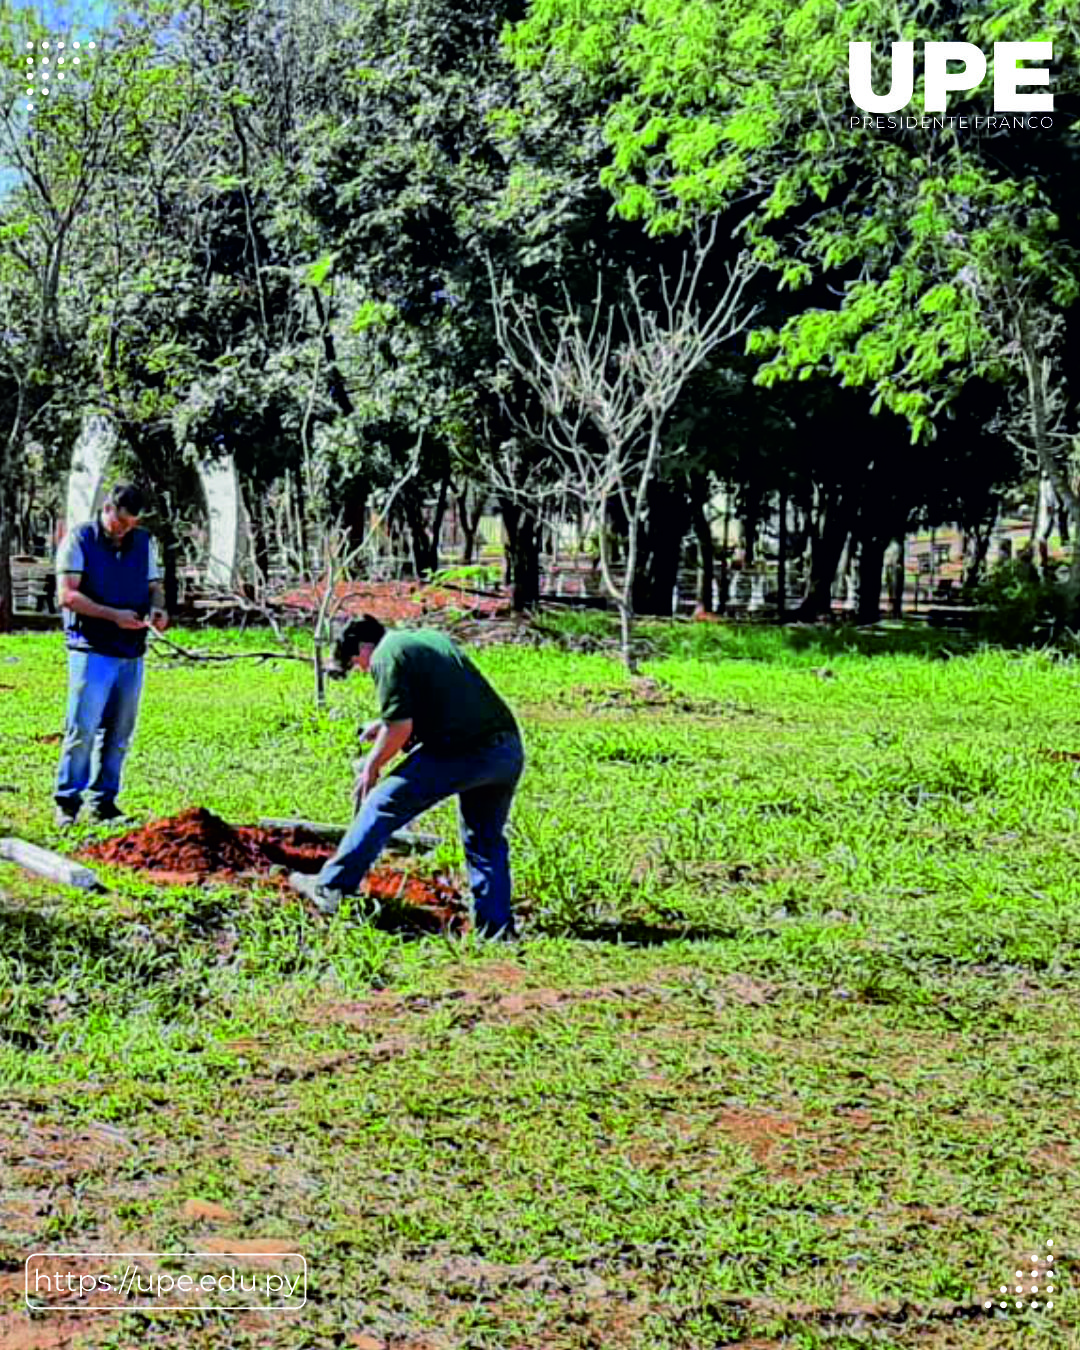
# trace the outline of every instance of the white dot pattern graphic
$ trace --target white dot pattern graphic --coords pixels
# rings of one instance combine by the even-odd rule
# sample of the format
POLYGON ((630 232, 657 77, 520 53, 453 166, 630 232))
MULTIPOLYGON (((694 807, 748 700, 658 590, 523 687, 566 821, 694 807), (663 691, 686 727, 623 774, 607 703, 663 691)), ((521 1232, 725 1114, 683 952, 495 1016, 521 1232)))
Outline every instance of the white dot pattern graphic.
POLYGON ((26 40, 25 50, 31 54, 26 56, 26 111, 33 111, 37 105, 32 100, 49 96, 51 84, 59 85, 70 72, 59 68, 65 66, 80 66, 80 56, 56 55, 65 51, 94 51, 98 45, 92 41, 82 42, 74 39, 69 44, 64 41, 43 39, 39 42, 26 40))
MULTIPOLYGON (((1009 1294, 1023 1295, 1025 1291, 1022 1281, 1029 1279, 1034 1282, 1029 1285, 1027 1292, 1033 1296, 1040 1294, 1040 1280, 1042 1284, 1042 1292, 1049 1296, 1055 1292, 1055 1284, 1047 1282, 1055 1277, 1053 1253, 1048 1250, 1046 1255, 1042 1257, 1035 1253, 1030 1255, 1031 1267, 1028 1272, 1018 1268, 1014 1272, 1015 1280, 1020 1281, 1011 1289, 1006 1285, 1000 1285, 998 1293, 1007 1296, 995 1302, 992 1298, 984 1300, 982 1307, 991 1312, 995 1306, 1007 1310, 1010 1306, 1009 1294)), ((1022 1296, 1012 1300, 1012 1306, 1017 1309, 1028 1307, 1034 1310, 1042 1308, 1047 1311, 1053 1311, 1054 1303, 1048 1296, 1043 1303, 1037 1296, 1025 1300, 1022 1296)), ((1054 1242, 1051 1238, 1044 1243, 1047 1249, 1053 1248, 1054 1242)))

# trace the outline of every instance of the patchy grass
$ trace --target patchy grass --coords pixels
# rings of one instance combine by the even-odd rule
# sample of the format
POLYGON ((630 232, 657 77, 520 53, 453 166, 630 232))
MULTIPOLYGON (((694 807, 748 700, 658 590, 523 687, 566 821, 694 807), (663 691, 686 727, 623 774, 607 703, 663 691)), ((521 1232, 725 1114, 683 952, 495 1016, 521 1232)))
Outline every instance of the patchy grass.
MULTIPOLYGON (((164 888, 114 870, 108 894, 72 893, 0 866, 0 1346, 245 1346, 433 1350, 752 1347, 1055 1347, 1074 1343, 1080 1324, 1070 1287, 1070 1235, 1076 1228, 1078 873, 1077 667, 1038 656, 802 650, 710 625, 694 652, 681 651, 682 624, 638 681, 603 656, 492 647, 477 657, 523 714, 531 761, 514 820, 515 872, 529 940, 513 952, 378 932, 342 914, 328 923, 266 889, 164 888), (298 1314, 29 1315, 22 1306, 22 1263, 29 1251, 256 1251, 276 1239, 308 1259, 310 1300, 298 1314), (1061 1280, 1054 1310, 981 1306, 1053 1239, 1061 1280)), ((329 711, 314 713, 304 666, 242 662, 211 667, 152 665, 125 800, 135 814, 172 814, 197 803, 238 824, 266 815, 339 819, 347 809, 356 726, 373 707, 366 681, 331 687, 329 711)), ((74 852, 51 828, 50 798, 65 677, 58 639, 26 636, 0 640, 2 830, 74 852)), ((460 868, 450 807, 428 819, 447 838, 438 861, 460 868)), ((256 650, 262 637, 222 635, 218 650, 256 650)))

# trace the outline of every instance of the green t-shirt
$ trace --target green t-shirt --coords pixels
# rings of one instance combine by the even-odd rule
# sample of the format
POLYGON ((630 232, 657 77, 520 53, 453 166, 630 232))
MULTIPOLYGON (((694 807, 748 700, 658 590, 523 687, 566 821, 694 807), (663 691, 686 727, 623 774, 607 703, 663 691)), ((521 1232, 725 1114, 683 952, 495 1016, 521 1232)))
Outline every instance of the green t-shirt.
POLYGON ((413 720, 413 738, 431 752, 448 755, 464 753, 487 744, 500 734, 517 731, 517 725, 509 708, 484 677, 447 636, 435 631, 390 631, 379 642, 372 655, 370 667, 378 692, 381 719, 385 722, 413 720))

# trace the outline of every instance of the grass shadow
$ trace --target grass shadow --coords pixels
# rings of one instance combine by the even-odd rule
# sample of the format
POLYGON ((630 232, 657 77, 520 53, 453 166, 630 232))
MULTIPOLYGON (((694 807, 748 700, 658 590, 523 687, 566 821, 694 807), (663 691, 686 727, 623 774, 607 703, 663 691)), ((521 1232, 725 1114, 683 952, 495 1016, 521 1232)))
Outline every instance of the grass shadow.
POLYGON ((132 948, 116 942, 107 930, 58 914, 54 916, 34 911, 0 906, 0 962, 9 961, 17 963, 25 979, 32 981, 55 978, 58 970, 70 971, 74 965, 122 964, 131 954, 132 948))
MULTIPOLYGON (((737 659, 776 664, 811 664, 842 655, 880 656, 911 655, 942 660, 976 650, 980 641, 973 628, 938 625, 932 613, 926 619, 910 618, 862 626, 846 621, 780 624, 772 620, 719 619, 700 623, 683 618, 661 619, 642 616, 635 623, 635 635, 655 656, 721 660, 737 659)), ((608 645, 618 641, 618 619, 613 613, 544 612, 544 627, 570 642, 588 639, 608 645)), ((973 625, 976 616, 967 616, 973 625)))
POLYGON ((564 935, 576 940, 645 947, 653 947, 675 942, 700 942, 730 940, 740 936, 737 929, 717 926, 695 926, 673 923, 652 923, 641 920, 611 920, 571 926, 564 935))
POLYGON ((930 659, 947 659, 978 650, 978 638, 972 631, 934 627, 916 620, 907 620, 860 627, 849 623, 789 624, 734 622, 690 625, 673 621, 656 628, 650 624, 643 632, 664 655, 694 657, 700 659, 740 659, 772 664, 811 664, 842 656, 915 656, 930 659))

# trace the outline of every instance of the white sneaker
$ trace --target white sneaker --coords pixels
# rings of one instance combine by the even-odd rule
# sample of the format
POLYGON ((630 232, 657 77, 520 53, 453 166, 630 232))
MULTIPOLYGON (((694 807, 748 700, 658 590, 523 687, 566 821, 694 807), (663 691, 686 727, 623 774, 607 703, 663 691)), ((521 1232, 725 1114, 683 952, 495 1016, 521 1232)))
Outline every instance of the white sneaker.
POLYGON ((341 892, 320 886, 315 875, 297 872, 290 872, 288 882, 291 888, 312 902, 319 912, 327 916, 333 915, 339 908, 342 898, 341 892))

